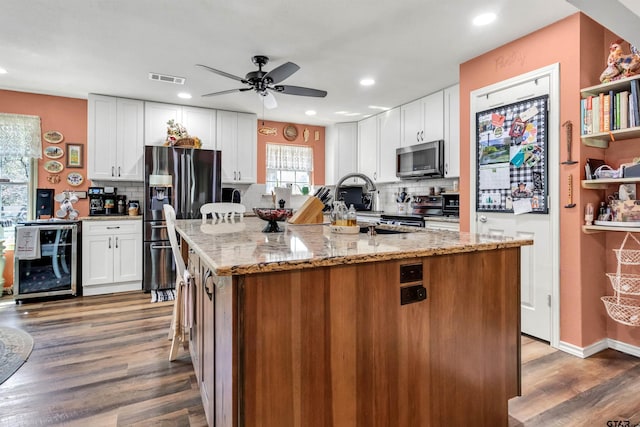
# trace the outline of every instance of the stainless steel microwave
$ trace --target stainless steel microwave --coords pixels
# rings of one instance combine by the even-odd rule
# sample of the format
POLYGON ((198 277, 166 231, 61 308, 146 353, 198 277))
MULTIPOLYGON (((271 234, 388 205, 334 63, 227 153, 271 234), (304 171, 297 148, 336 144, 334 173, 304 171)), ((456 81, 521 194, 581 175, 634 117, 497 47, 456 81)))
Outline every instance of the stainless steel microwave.
POLYGON ((444 140, 438 140, 396 149, 396 176, 400 178, 438 177, 442 177, 444 173, 444 140))

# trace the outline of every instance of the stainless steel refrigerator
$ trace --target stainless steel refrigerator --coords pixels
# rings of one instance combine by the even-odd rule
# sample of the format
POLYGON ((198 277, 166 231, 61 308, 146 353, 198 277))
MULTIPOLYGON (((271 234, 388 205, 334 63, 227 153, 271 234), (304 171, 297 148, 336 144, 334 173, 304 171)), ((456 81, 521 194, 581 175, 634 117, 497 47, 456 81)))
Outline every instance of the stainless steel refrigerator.
POLYGON ((143 287, 144 291, 175 288, 175 267, 165 221, 163 206, 168 203, 174 207, 177 219, 190 219, 201 218, 200 208, 204 203, 221 201, 221 151, 188 148, 153 146, 145 146, 145 175, 143 217, 144 264, 143 287))

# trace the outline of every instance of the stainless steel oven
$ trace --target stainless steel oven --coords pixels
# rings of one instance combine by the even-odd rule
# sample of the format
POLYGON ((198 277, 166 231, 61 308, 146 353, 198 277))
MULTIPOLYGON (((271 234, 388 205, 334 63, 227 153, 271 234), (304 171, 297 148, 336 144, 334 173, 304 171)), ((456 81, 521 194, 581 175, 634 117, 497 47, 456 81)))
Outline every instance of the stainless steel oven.
POLYGON ((20 224, 16 226, 16 249, 14 253, 14 295, 17 302, 23 299, 59 295, 77 295, 80 278, 79 246, 80 222, 76 221, 34 221, 20 224))

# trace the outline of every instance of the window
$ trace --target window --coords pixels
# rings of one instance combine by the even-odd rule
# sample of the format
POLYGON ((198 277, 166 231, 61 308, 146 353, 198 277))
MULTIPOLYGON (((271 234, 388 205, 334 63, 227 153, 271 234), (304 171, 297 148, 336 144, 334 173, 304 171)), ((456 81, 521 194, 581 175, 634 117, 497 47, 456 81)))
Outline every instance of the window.
POLYGON ((40 118, 36 116, 29 116, 9 114, 0 114, 0 218, 1 234, 4 234, 5 244, 9 249, 13 249, 14 227, 17 222, 31 218, 31 211, 37 178, 37 158, 41 158, 40 118))
POLYGON ((313 167, 313 150, 311 147, 303 146, 276 144, 272 144, 266 143, 266 190, 268 194, 276 187, 292 186, 292 194, 302 194, 305 187, 310 190, 313 167))

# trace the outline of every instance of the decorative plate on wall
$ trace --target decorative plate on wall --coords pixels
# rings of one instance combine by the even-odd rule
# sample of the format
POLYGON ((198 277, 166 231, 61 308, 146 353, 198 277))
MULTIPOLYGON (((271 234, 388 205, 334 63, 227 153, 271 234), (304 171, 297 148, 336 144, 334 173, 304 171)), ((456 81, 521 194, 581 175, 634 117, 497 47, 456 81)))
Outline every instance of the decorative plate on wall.
POLYGON ((78 186, 82 184, 84 180, 83 176, 80 173, 74 172, 67 174, 67 181, 69 185, 74 186, 78 186))
POLYGON ((48 131, 44 133, 43 137, 45 141, 56 144, 61 142, 62 140, 63 142, 64 137, 62 133, 58 131, 52 130, 53 131, 48 131))
POLYGON ((56 159, 60 158, 64 155, 64 151, 61 147, 55 146, 46 146, 44 150, 44 155, 48 158, 52 159, 56 159))
POLYGON ((297 128, 293 125, 285 125, 284 129, 283 130, 283 136, 289 141, 293 141, 297 138, 298 134, 298 132, 297 128))
POLYGON ((57 173, 61 172, 64 168, 63 164, 60 162, 55 160, 51 160, 46 162, 45 162, 43 166, 45 170, 51 173, 57 173))

